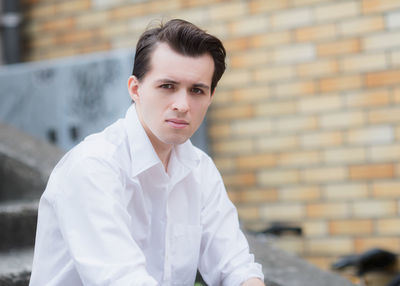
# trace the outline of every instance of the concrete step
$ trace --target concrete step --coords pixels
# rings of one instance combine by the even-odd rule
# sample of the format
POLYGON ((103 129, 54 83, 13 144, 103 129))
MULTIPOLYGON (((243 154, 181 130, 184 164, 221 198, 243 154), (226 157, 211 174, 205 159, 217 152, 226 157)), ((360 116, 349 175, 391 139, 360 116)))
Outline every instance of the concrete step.
POLYGON ((33 256, 33 248, 24 248, 22 249, 16 249, 0 252, 0 286, 28 286, 31 271, 33 256))
POLYGON ((32 201, 12 201, 0 203, 0 252, 6 251, 12 249, 16 249, 26 247, 33 247, 35 238, 37 218, 38 200, 32 201))

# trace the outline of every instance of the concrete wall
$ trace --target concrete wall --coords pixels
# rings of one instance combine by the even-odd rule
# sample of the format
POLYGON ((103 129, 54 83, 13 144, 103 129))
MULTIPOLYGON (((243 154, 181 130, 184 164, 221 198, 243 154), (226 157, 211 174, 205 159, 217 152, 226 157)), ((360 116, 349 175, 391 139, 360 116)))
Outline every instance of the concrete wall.
POLYGON ((304 238, 283 238, 276 241, 284 248, 297 253, 324 269, 339 255, 351 252, 361 252, 373 246, 380 246, 393 251, 400 252, 400 47, 400 0, 250 0, 246 1, 198 0, 112 0, 24 0, 25 26, 25 61, 32 61, 121 48, 133 48, 139 35, 152 19, 180 17, 193 22, 222 38, 228 51, 228 70, 218 88, 209 116, 209 132, 213 156, 224 177, 230 196, 238 207, 245 228, 261 228, 276 220, 303 226, 304 238))

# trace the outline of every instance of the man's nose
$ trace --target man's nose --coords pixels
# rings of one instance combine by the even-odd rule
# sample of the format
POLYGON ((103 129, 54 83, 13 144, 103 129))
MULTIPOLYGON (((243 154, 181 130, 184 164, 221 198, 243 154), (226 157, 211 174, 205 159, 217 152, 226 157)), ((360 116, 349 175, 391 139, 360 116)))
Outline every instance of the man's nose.
POLYGON ((189 109, 189 96, 186 91, 183 91, 183 90, 177 93, 176 94, 173 104, 173 109, 179 112, 187 112, 189 109))

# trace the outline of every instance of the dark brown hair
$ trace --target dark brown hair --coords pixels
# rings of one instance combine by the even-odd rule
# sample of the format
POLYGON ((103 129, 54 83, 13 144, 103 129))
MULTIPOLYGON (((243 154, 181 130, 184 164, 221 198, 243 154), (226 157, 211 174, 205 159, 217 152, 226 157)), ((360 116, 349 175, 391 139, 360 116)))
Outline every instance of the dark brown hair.
POLYGON ((225 49, 221 41, 214 36, 209 34, 191 23, 180 19, 174 19, 162 24, 158 27, 147 30, 141 36, 137 44, 132 75, 136 76, 139 81, 143 78, 150 69, 150 65, 151 55, 155 48, 157 43, 167 43, 173 50, 182 55, 194 57, 206 54, 210 54, 214 62, 214 71, 211 84, 211 92, 213 92, 224 72, 226 67, 225 61, 226 53, 225 49))

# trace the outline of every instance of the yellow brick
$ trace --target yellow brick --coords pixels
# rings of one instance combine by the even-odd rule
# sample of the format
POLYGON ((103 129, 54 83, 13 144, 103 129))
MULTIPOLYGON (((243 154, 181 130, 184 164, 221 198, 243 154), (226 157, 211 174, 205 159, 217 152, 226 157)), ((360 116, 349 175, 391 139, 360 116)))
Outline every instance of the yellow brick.
POLYGON ((259 219, 260 215, 259 216, 259 211, 258 207, 252 206, 239 206, 237 207, 239 218, 243 220, 252 220, 259 219))
POLYGON ((272 55, 273 62, 281 64, 282 63, 298 63, 310 61, 314 59, 316 54, 315 47, 313 44, 307 43, 299 43, 301 44, 296 44, 285 47, 276 48, 272 55))
POLYGON ((394 181, 379 181, 373 183, 373 197, 392 198, 396 198, 400 197, 400 182, 394 181))
POLYGON ((317 220, 313 220, 309 221, 306 221, 302 223, 302 228, 306 237, 327 236, 328 232, 328 224, 326 220, 321 220, 315 221, 317 220))
POLYGON ((249 39, 249 37, 236 37, 234 38, 224 40, 224 46, 227 51, 228 55, 231 54, 236 51, 244 51, 250 48, 249 39))
POLYGON ((134 3, 136 4, 125 6, 127 5, 119 6, 118 6, 110 10, 110 19, 113 20, 129 19, 136 16, 141 16, 147 13, 149 9, 148 7, 149 6, 144 3, 134 3))
POLYGON ((371 220, 335 220, 329 223, 330 234, 333 235, 352 235, 371 234, 373 230, 373 224, 371 220))
POLYGON ((390 162, 391 161, 397 161, 400 156, 400 144, 395 144, 397 145, 392 144, 394 145, 373 146, 371 148, 369 153, 370 157, 370 158, 373 162, 382 161, 390 162))
POLYGON ((360 8, 359 1, 348 1, 336 3, 335 1, 330 4, 326 5, 322 5, 315 8, 315 18, 318 22, 348 18, 357 16, 360 12, 360 8))
POLYGON ((322 43, 318 45, 317 46, 317 54, 320 56, 334 56, 343 54, 347 54, 356 53, 360 51, 360 40, 356 38, 354 39, 346 39, 332 42, 322 43))
POLYGON ((73 29, 75 26, 75 19, 72 17, 64 17, 66 18, 52 19, 51 21, 47 21, 42 24, 40 30, 44 31, 45 32, 53 32, 63 30, 68 30, 66 31, 73 29))
POLYGON ((338 65, 336 60, 319 60, 315 62, 299 64, 297 67, 297 73, 299 77, 318 77, 330 75, 334 74, 338 72, 338 65))
POLYGON ((223 20, 227 20, 239 18, 245 15, 247 10, 247 5, 245 2, 231 1, 231 2, 220 4, 218 4, 210 6, 209 17, 210 15, 210 21, 214 21, 212 22, 223 20))
POLYGON ((248 50, 244 53, 236 54, 232 55, 230 62, 232 67, 237 68, 247 67, 252 67, 261 65, 265 65, 271 61, 271 56, 269 52, 264 50, 250 51, 248 50))
POLYGON ((325 150, 323 153, 324 162, 331 164, 332 163, 348 164, 349 163, 361 163, 365 162, 367 157, 365 148, 358 148, 344 147, 346 148, 331 149, 325 150))
POLYGON ((332 0, 292 0, 292 5, 295 6, 299 6, 310 5, 322 3, 326 2, 330 2, 332 0))
POLYGON ((111 25, 105 25, 101 26, 100 32, 100 36, 108 38, 122 37, 129 33, 130 31, 129 26, 127 22, 121 22, 119 23, 114 23, 111 25))
POLYGON ((305 248, 304 244, 304 240, 302 238, 286 236, 287 237, 283 236, 278 239, 274 241, 274 245, 275 245, 281 249, 289 253, 300 255, 304 254, 305 248))
POLYGON ((275 86, 275 90, 274 94, 279 97, 286 97, 294 95, 306 95, 315 93, 315 85, 314 81, 298 81, 300 82, 279 83, 275 86))
POLYGON ((232 123, 232 131, 233 135, 248 137, 249 136, 255 136, 261 134, 267 134, 271 133, 272 127, 272 123, 270 119, 269 118, 257 119, 259 118, 255 118, 253 119, 249 119, 243 120, 245 119, 237 120, 232 123))
POLYGON ((256 146, 258 150, 265 151, 272 151, 285 150, 298 147, 299 143, 298 137, 291 135, 288 136, 271 136, 264 138, 262 138, 256 141, 256 146))
POLYGON ((337 202, 333 203, 331 202, 329 203, 311 203, 306 206, 306 213, 308 217, 317 218, 344 218, 348 217, 351 212, 350 211, 350 207, 348 203, 342 202, 337 202))
POLYGON ((213 138, 214 139, 225 138, 229 136, 231 136, 232 132, 230 124, 226 123, 213 122, 212 124, 209 124, 208 128, 208 132, 212 139, 213 138))
POLYGON ((356 199, 360 199, 368 197, 368 187, 366 183, 345 183, 341 184, 332 184, 324 186, 322 191, 323 197, 329 200, 329 201, 334 200, 343 200, 356 199))
POLYGON ((299 102, 299 111, 303 113, 308 113, 321 112, 333 110, 338 109, 342 107, 342 103, 341 96, 339 95, 333 94, 335 95, 327 95, 315 97, 301 98, 299 102))
POLYGON ((180 9, 176 11, 175 10, 171 16, 171 18, 184 19, 186 19, 198 26, 202 27, 206 25, 206 24, 210 22, 210 15, 208 11, 205 7, 199 7, 201 8, 187 9, 180 9))
POLYGON ((223 177, 224 182, 228 189, 231 187, 243 186, 247 187, 249 186, 253 186, 255 182, 255 177, 254 173, 236 173, 234 174, 224 174, 223 177))
POLYGON ((250 74, 248 71, 244 70, 232 70, 231 68, 231 70, 224 74, 224 75, 219 83, 220 86, 227 87, 240 87, 244 85, 248 85, 250 81, 250 74))
POLYGON ((390 107, 373 110, 371 110, 368 114, 368 116, 369 122, 374 123, 395 123, 399 122, 400 118, 400 106, 396 106, 394 107, 390 107))
POLYGON ((364 34, 383 30, 385 28, 383 16, 377 15, 379 16, 372 16, 352 19, 341 22, 338 27, 339 34, 347 36, 354 35, 364 34))
POLYGON ((397 209, 396 202, 391 200, 385 201, 379 201, 375 199, 374 200, 362 201, 357 201, 353 203, 352 210, 354 217, 371 218, 389 216, 395 216, 397 209))
POLYGON ((231 23, 230 27, 230 31, 232 35, 239 36, 244 35, 248 35, 265 32, 268 28, 269 24, 268 18, 263 14, 259 14, 261 15, 257 15, 245 17, 239 20, 236 20, 231 23))
POLYGON ((242 140, 234 140, 219 142, 212 144, 212 151, 217 154, 219 155, 226 154, 237 154, 248 153, 252 151, 253 151, 254 147, 253 146, 253 142, 250 140, 244 139, 240 139, 242 140))
POLYGON ((300 186, 284 187, 282 188, 278 191, 279 195, 279 200, 284 201, 314 201, 320 198, 320 190, 318 186, 314 185, 310 185, 308 186, 300 186))
POLYGON ((398 51, 392 51, 390 55, 390 61, 393 66, 399 66, 400 64, 400 50, 396 50, 398 51))
POLYGON ((400 238, 396 237, 371 237, 369 238, 357 238, 355 241, 355 250, 357 253, 361 253, 368 250, 372 248, 379 248, 384 249, 388 251, 399 252, 400 250, 400 238))
POLYGON ((385 32, 377 34, 373 34, 364 38, 362 42, 362 46, 364 50, 368 51, 375 50, 380 50, 394 48, 398 48, 400 45, 400 32, 396 31, 392 31, 388 32, 385 32))
POLYGON ((52 17, 56 15, 56 10, 58 3, 48 3, 45 5, 32 5, 30 9, 27 9, 27 18, 32 19, 44 19, 52 17))
POLYGON ((254 75, 254 79, 255 81, 265 83, 272 82, 289 79, 293 78, 295 75, 295 70, 293 66, 292 65, 288 65, 288 66, 267 67, 258 69, 255 70, 254 75))
POLYGON ((260 217, 265 221, 296 221, 301 219, 304 215, 304 208, 302 204, 296 203, 287 203, 283 204, 265 204, 261 207, 260 212, 260 217))
MULTIPOLYGON (((76 17, 76 25, 79 27, 84 27, 84 28, 96 26, 102 26, 103 24, 108 22, 109 20, 110 13, 107 11, 97 11, 95 12, 94 12, 82 14, 76 17)), ((113 25, 109 25, 111 26, 115 25, 114 24, 114 22, 113 25)), ((104 26, 109 26, 107 25, 106 25, 104 26)))
POLYGON ((344 58, 339 62, 342 72, 358 72, 378 70, 382 69, 387 68, 388 64, 387 62, 385 53, 381 52, 383 53, 366 54, 348 57, 344 58))
POLYGON ((348 175, 347 170, 345 167, 326 167, 322 166, 318 168, 310 168, 304 169, 301 171, 301 175, 302 181, 309 183, 325 183, 329 182, 342 181, 346 179, 347 179, 348 175))
POLYGON ((56 43, 56 39, 55 35, 43 34, 42 36, 38 37, 34 37, 27 43, 28 47, 32 48, 33 49, 44 49, 48 47, 50 48, 54 47, 55 43, 56 43))
POLYGON ((288 7, 288 0, 275 1, 255 0, 250 0, 249 3, 249 7, 250 13, 254 14, 257 13, 268 12, 272 11, 281 10, 288 7))
POLYGON ((390 219, 383 219, 377 220, 376 224, 377 228, 377 232, 382 235, 400 235, 400 219, 398 218, 394 218, 390 219))
POLYGON ((247 118, 252 116, 253 114, 253 106, 249 105, 240 105, 242 106, 235 105, 231 105, 233 106, 228 106, 220 107, 214 106, 209 114, 210 119, 213 120, 222 120, 220 119, 226 120, 230 119, 247 118))
POLYGON ((153 13, 158 13, 164 16, 166 12, 173 12, 182 9, 182 1, 178 0, 171 0, 167 1, 163 0, 155 0, 151 1, 146 1, 146 3, 148 7, 148 11, 152 12, 153 13))
POLYGON ((392 0, 362 0, 362 12, 365 13, 381 12, 394 9, 400 7, 400 3, 398 1, 392 0))
POLYGON ((255 169, 271 167, 272 166, 276 166, 277 158, 276 160, 276 155, 271 153, 267 153, 263 154, 255 154, 237 157, 236 162, 236 166, 237 164, 238 168, 245 169, 255 169))
MULTIPOLYGON (((230 90, 229 95, 230 102, 232 99, 236 102, 244 103, 249 102, 257 102, 264 101, 270 97, 271 95, 270 87, 267 85, 263 85, 257 86, 254 85, 243 88, 238 88, 234 90, 233 89, 233 94, 230 90)), ((257 110, 258 108, 258 103, 255 109, 257 110)))
MULTIPOLYGON (((282 12, 276 13, 271 14, 271 24, 274 29, 286 29, 290 28, 303 26, 311 24, 313 19, 312 10, 307 7, 301 8, 286 10, 282 12)), ((267 2, 272 2, 271 0, 267 2)))
POLYGON ((390 96, 388 90, 386 89, 377 89, 375 90, 369 90, 357 91, 349 93, 346 94, 346 105, 350 107, 365 107, 374 106, 385 105, 389 104, 390 100, 390 96))
POLYGON ((362 78, 360 75, 352 75, 348 76, 343 76, 327 78, 319 80, 319 87, 322 92, 338 91, 342 90, 346 90, 353 89, 361 87, 363 83, 362 78))
POLYGON ((62 45, 76 43, 80 43, 85 41, 89 41, 93 40, 96 36, 95 31, 93 30, 80 30, 78 31, 72 31, 66 34, 62 34, 58 35, 57 36, 56 40, 57 44, 62 45))
MULTIPOLYGON (((254 48, 264 47, 268 47, 281 45, 289 43, 291 40, 291 35, 290 31, 278 31, 276 32, 270 32, 252 36, 249 41, 249 45, 254 48)), ((269 1, 265 3, 270 3, 270 1, 269 1)), ((272 1, 275 2, 279 2, 277 1, 272 1)))
POLYGON ((394 90, 394 102, 399 103, 400 103, 400 87, 396 88, 394 90))
POLYGON ((365 165, 355 165, 350 167, 349 170, 350 174, 350 178, 355 180, 362 179, 369 179, 388 178, 392 178, 394 175, 394 165, 392 164, 369 164, 365 165))
POLYGON ((353 144, 376 144, 391 143, 394 138, 394 134, 393 129, 389 126, 385 126, 374 126, 363 128, 351 130, 347 132, 347 142, 353 144))
POLYGON ((335 238, 327 238, 311 239, 306 241, 307 247, 307 253, 314 255, 343 255, 351 253, 354 251, 352 239, 347 237, 341 237, 335 238))
POLYGON ((307 148, 315 148, 322 147, 337 146, 342 144, 343 142, 343 135, 341 131, 332 131, 328 132, 308 133, 301 136, 301 146, 307 148))
POLYGON ((111 43, 107 42, 97 42, 95 43, 90 43, 86 44, 79 49, 79 53, 92 53, 96 52, 105 51, 111 50, 111 43))
POLYGON ((240 203, 263 203, 267 202, 276 201, 277 197, 277 191, 274 189, 266 189, 262 190, 256 189, 250 189, 246 188, 246 189, 240 192, 239 191, 239 196, 238 198, 240 203))
POLYGON ((258 116, 280 116, 284 115, 293 114, 297 111, 297 107, 295 101, 293 100, 289 100, 287 101, 276 101, 257 104, 255 107, 255 114, 258 116))
POLYGON ((257 177, 257 180, 261 186, 274 186, 290 184, 299 182, 299 174, 297 170, 269 170, 263 169, 265 170, 260 171, 257 177))
POLYGON ((217 167, 222 173, 227 171, 231 171, 235 169, 236 168, 234 160, 235 159, 230 156, 228 157, 220 157, 218 154, 213 156, 213 160, 217 167))
POLYGON ((328 25, 322 25, 306 27, 297 29, 295 32, 295 37, 296 41, 302 42, 305 41, 313 41, 324 40, 334 38, 336 37, 336 29, 335 25, 331 24, 326 24, 328 25))
MULTIPOLYGON (((326 115, 321 115, 320 125, 324 128, 342 128, 358 126, 365 124, 366 120, 366 118, 365 114, 361 111, 341 111, 341 112, 325 114, 326 115)), ((332 105, 332 109, 339 105, 332 105)), ((330 108, 326 108, 327 111, 330 108)))
POLYGON ((65 2, 61 2, 57 3, 56 10, 58 14, 64 14, 74 12, 81 12, 90 8, 91 4, 91 1, 89 0, 72 0, 65 2))
POLYGON ((215 105, 224 106, 228 105, 232 103, 232 93, 231 89, 227 88, 225 90, 222 86, 221 88, 217 88, 217 89, 213 97, 213 108, 215 105))
POLYGON ((278 134, 279 133, 296 132, 312 130, 316 129, 318 125, 317 118, 314 116, 308 116, 306 117, 293 117, 277 119, 276 122, 276 126, 278 134))
POLYGON ((293 152, 281 152, 278 158, 278 165, 283 166, 297 166, 314 165, 320 162, 321 161, 321 157, 319 152, 317 151, 297 151, 293 152))

